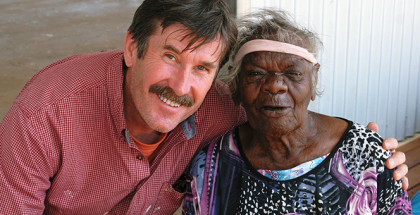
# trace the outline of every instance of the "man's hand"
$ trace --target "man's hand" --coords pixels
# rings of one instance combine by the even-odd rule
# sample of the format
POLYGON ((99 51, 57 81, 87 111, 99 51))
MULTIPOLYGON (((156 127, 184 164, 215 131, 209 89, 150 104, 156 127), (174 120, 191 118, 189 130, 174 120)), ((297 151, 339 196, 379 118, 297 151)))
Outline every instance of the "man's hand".
MULTIPOLYGON (((387 150, 391 150, 393 153, 391 157, 387 159, 386 164, 385 164, 388 169, 392 169, 396 167, 398 168, 394 171, 393 176, 394 180, 398 180, 402 179, 402 186, 403 190, 407 190, 409 185, 409 182, 407 177, 404 176, 408 173, 408 168, 406 164, 403 163, 406 161, 405 153, 396 151, 395 150, 398 146, 398 141, 394 138, 386 138, 382 143, 382 147, 387 150)), ((376 132, 380 131, 376 123, 372 122, 371 122, 366 126, 370 129, 376 132)))

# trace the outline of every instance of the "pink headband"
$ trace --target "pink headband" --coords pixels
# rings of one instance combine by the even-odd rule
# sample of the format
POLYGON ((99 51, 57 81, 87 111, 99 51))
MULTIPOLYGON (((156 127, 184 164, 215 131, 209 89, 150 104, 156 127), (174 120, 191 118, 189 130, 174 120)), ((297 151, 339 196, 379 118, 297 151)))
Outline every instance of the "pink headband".
POLYGON ((317 61, 313 54, 309 52, 304 48, 287 43, 279 42, 271 40, 260 39, 256 39, 245 43, 238 51, 234 59, 234 65, 238 64, 241 59, 247 54, 252 52, 261 51, 267 51, 284 53, 296 55, 301 57, 307 60, 313 64, 313 65, 317 64, 317 61))

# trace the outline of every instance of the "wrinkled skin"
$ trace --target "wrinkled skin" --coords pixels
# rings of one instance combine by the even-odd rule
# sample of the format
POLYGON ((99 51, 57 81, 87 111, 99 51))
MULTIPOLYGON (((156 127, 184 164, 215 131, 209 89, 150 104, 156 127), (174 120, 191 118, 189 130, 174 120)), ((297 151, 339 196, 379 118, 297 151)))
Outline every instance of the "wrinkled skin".
MULTIPOLYGON (((246 108, 250 128, 260 135, 253 135, 254 143, 248 144, 254 146, 263 142, 271 142, 266 145, 267 146, 252 148, 252 152, 261 151, 265 148, 270 148, 270 153, 279 149, 289 148, 289 150, 296 148, 296 145, 277 147, 270 139, 275 140, 283 137, 290 133, 300 129, 309 115, 307 108, 311 99, 315 99, 314 85, 312 87, 312 72, 317 72, 319 68, 311 64, 298 56, 280 53, 257 52, 246 55, 243 61, 242 69, 239 75, 239 94, 242 105, 246 108), (273 137, 273 133, 278 135, 273 137)), ((386 166, 391 169, 399 166, 394 173, 394 180, 403 179, 403 189, 408 189, 408 180, 405 176, 408 168, 405 164, 405 155, 401 152, 396 152, 386 161, 386 166)), ((264 153, 249 153, 251 161, 253 156, 258 158, 253 160, 255 165, 260 167, 283 168, 287 168, 296 164, 289 164, 289 166, 274 166, 273 161, 268 158, 264 161, 264 153)), ((383 141, 383 148, 390 150, 394 150, 399 145, 395 138, 389 138, 383 141)), ((306 160, 311 159, 304 156, 298 156, 294 159, 299 165, 299 158, 306 160)), ((367 126, 373 130, 378 131, 376 124, 371 123, 367 126)), ((298 149, 296 154, 307 155, 307 153, 298 149)), ((342 135, 331 134, 330 138, 333 139, 342 135)), ((295 132, 304 134, 309 135, 304 132, 295 132)), ((323 151, 328 151, 331 147, 327 148, 323 151)), ((311 151, 318 150, 317 147, 311 151)), ((319 153, 324 154, 321 149, 319 153)))

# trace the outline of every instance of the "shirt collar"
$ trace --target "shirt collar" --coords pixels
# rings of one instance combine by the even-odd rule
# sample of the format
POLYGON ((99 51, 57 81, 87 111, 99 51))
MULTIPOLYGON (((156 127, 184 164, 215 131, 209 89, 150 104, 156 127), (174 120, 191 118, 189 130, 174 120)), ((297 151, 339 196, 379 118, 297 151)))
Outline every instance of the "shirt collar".
MULTIPOLYGON (((190 139, 195 136, 196 132, 195 119, 195 114, 192 115, 182 122, 181 123, 182 128, 185 136, 187 139, 190 139)), ((130 136, 128 128, 127 127, 124 131, 125 137, 129 145, 131 145, 130 136)))
POLYGON ((192 114, 192 115, 182 122, 181 123, 182 128, 187 139, 190 139, 195 136, 196 132, 195 119, 195 114, 192 114))
MULTIPOLYGON (((123 71, 123 52, 120 50, 108 51, 110 55, 110 62, 107 69, 107 77, 106 81, 108 94, 109 106, 112 118, 112 121, 115 127, 118 132, 122 132, 126 127, 124 116, 123 91, 124 72, 123 71)), ((119 133, 120 136, 123 133, 119 133)))

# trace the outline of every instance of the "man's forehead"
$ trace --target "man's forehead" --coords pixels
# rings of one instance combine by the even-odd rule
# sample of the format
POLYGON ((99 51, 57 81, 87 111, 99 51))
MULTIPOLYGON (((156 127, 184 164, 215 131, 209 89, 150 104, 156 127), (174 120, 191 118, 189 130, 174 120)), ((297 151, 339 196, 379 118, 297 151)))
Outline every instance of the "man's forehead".
MULTIPOLYGON (((173 25, 166 27, 164 30, 161 26, 160 29, 161 27, 160 33, 161 31, 161 35, 165 35, 167 38, 171 38, 176 39, 181 41, 182 40, 186 39, 188 36, 189 35, 192 35, 192 31, 185 26, 181 24, 171 24, 173 25)), ((190 37, 192 36, 189 36, 190 37)))
POLYGON ((176 45, 177 48, 182 48, 179 46, 184 46, 181 51, 189 50, 193 50, 198 48, 204 45, 214 43, 218 46, 213 46, 215 54, 219 50, 221 51, 223 46, 223 42, 220 38, 220 34, 213 40, 209 41, 205 41, 204 37, 200 38, 196 38, 197 35, 192 32, 189 28, 182 24, 178 23, 174 23, 164 29, 159 25, 161 36, 165 36, 165 42, 164 40, 165 45, 176 45), (173 41, 173 40, 179 44, 168 44, 173 41), (197 40, 192 44, 190 44, 192 40, 197 40), (191 45, 188 48, 187 45, 191 45))

